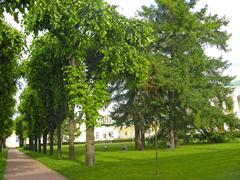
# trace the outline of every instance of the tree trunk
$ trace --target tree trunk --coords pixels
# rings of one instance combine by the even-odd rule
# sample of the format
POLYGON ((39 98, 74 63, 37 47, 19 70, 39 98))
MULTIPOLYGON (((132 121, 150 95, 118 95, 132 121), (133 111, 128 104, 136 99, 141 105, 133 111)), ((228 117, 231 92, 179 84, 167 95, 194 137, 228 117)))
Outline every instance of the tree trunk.
POLYGON ((174 149, 175 149, 175 145, 174 130, 174 92, 169 92, 169 112, 170 128, 170 138, 171 148, 174 149))
POLYGON ((20 135, 19 138, 19 147, 22 147, 22 139, 20 135))
MULTIPOLYGON (((75 158, 74 141, 75 137, 74 136, 75 127, 74 112, 74 105, 70 105, 69 108, 69 159, 72 160, 75 158)), ((71 57, 69 57, 69 65, 72 67, 76 67, 76 63, 75 58, 71 57)))
POLYGON ((50 146, 49 153, 51 155, 53 155, 53 150, 54 146, 53 148, 54 144, 54 128, 52 128, 50 129, 49 138, 49 142, 50 140, 49 145, 50 146))
POLYGON ((24 145, 24 139, 22 138, 20 139, 21 143, 21 147, 25 146, 24 145))
POLYGON ((33 151, 33 138, 31 137, 29 137, 29 150, 33 151))
POLYGON ((3 140, 4 139, 0 138, 0 152, 2 152, 3 144, 3 140))
POLYGON ((170 121, 170 138, 171 148, 174 149, 175 149, 175 144, 174 131, 173 119, 170 119, 171 123, 170 121))
POLYGON ((62 138, 61 133, 61 126, 59 123, 57 126, 57 155, 58 159, 61 159, 61 155, 62 141, 61 136, 62 138))
POLYGON ((158 158, 159 160, 158 155, 158 136, 157 123, 155 125, 155 129, 154 127, 155 131, 155 154, 156 168, 156 174, 158 177, 159 173, 159 162, 158 158))
POLYGON ((47 132, 43 132, 43 154, 46 154, 47 152, 47 132))
POLYGON ((41 153, 41 134, 40 132, 38 139, 38 152, 41 153))
POLYGON ((141 143, 140 132, 140 128, 139 123, 136 122, 134 123, 135 127, 135 150, 141 150, 141 143))
POLYGON ((5 150, 6 148, 6 138, 4 138, 3 141, 3 145, 2 145, 5 150))
POLYGON ((141 150, 145 150, 145 132, 144 128, 141 128, 141 150))
POLYGON ((38 137, 36 135, 34 142, 34 151, 37 152, 38 150, 38 137))
POLYGON ((69 158, 70 160, 74 160, 75 156, 74 145, 75 136, 74 138, 75 125, 75 121, 73 116, 69 117, 69 158))
POLYGON ((176 148, 179 144, 179 141, 177 133, 177 131, 175 123, 174 124, 174 140, 175 146, 176 148))
POLYGON ((94 127, 88 126, 87 124, 86 129, 86 151, 85 162, 87 166, 93 166, 95 163, 95 146, 94 131, 94 127))

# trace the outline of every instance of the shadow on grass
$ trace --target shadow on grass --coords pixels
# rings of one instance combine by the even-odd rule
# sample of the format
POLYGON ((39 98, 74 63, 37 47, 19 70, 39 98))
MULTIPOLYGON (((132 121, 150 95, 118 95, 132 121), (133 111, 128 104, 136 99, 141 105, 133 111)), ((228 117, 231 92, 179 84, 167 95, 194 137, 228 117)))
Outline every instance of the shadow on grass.
POLYGON ((26 153, 42 162, 51 168, 61 173, 70 179, 123 179, 164 179, 168 180, 189 179, 204 179, 208 180, 222 179, 227 180, 238 179, 240 176, 239 166, 240 162, 240 149, 237 144, 213 145, 184 146, 174 151, 170 152, 164 150, 160 150, 159 155, 159 176, 156 176, 155 155, 154 150, 149 150, 141 152, 137 151, 131 151, 123 152, 114 148, 108 152, 104 152, 96 148, 96 159, 97 161, 95 166, 90 168, 84 165, 84 148, 79 146, 76 149, 76 161, 71 161, 67 160, 68 153, 64 150, 63 154, 64 158, 63 160, 59 160, 54 156, 48 156, 27 151, 26 153))

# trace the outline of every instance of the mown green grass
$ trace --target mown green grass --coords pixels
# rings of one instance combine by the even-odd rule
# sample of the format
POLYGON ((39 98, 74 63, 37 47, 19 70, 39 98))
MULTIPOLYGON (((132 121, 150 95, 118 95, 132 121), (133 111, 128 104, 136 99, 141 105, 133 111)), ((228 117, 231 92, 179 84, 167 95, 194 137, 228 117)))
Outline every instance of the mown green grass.
POLYGON ((0 180, 2 180, 4 176, 4 172, 6 163, 7 155, 7 149, 3 149, 2 153, 1 151, 0 154, 0 180))
POLYGON ((54 156, 50 156, 23 150, 27 154, 40 161, 49 167, 59 172, 71 180, 82 180, 80 179, 89 180, 127 180, 125 179, 134 180, 146 180, 150 179, 173 180, 234 180, 240 179, 240 142, 235 142, 233 143, 218 144, 188 145, 182 146, 172 152, 162 148, 159 152, 159 176, 156 175, 155 157, 155 153, 154 149, 150 147, 145 151, 141 152, 133 150, 134 144, 128 144, 129 149, 126 153, 120 150, 121 144, 113 144, 109 145, 109 151, 104 153, 103 145, 96 145, 96 165, 92 168, 84 166, 84 153, 85 149, 83 145, 76 145, 76 160, 72 161, 68 160, 68 146, 63 146, 63 159, 59 160, 54 156))

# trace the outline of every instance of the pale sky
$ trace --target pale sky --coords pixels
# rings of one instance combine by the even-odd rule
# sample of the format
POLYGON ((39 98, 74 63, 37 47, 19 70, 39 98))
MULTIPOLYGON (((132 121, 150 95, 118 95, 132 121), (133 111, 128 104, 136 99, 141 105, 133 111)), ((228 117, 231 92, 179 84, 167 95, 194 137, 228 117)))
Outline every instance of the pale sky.
MULTIPOLYGON (((239 21, 240 17, 240 12, 239 8, 240 3, 239 0, 199 0, 197 7, 198 8, 203 7, 206 3, 208 6, 209 10, 208 12, 213 14, 217 14, 220 16, 224 16, 224 15, 231 21, 226 29, 228 32, 232 34, 232 35, 229 41, 228 40, 229 48, 232 50, 229 53, 219 52, 214 49, 208 49, 207 52, 209 55, 218 57, 222 55, 224 59, 228 60, 232 64, 230 68, 225 72, 230 75, 237 76, 236 80, 237 79, 240 79, 240 23, 239 21)), ((154 0, 105 0, 109 3, 113 5, 118 5, 119 7, 118 9, 120 13, 124 14, 128 17, 133 17, 136 13, 137 10, 141 9, 141 6, 144 5, 149 6, 149 5, 154 3, 154 0)), ((10 23, 15 27, 19 29, 21 29, 20 25, 19 25, 15 22, 13 20, 9 15, 6 15, 6 20, 10 23)))
MULTIPOLYGON (((233 34, 228 42, 229 47, 231 51, 227 53, 216 51, 218 50, 212 49, 208 49, 207 52, 210 56, 214 56, 218 57, 222 55, 224 59, 229 61, 232 65, 231 66, 225 73, 233 76, 237 76, 237 78, 235 78, 240 80, 240 11, 239 9, 240 5, 240 1, 238 0, 200 0, 197 4, 197 9, 203 7, 207 4, 208 6, 208 12, 212 14, 217 14, 221 17, 225 15, 230 21, 228 26, 226 29, 228 33, 233 34)), ((142 5, 146 5, 149 6, 149 5, 154 3, 154 0, 106 0, 111 4, 118 5, 119 7, 119 12, 120 12, 129 17, 133 17, 135 14, 136 10, 140 9, 142 5)))

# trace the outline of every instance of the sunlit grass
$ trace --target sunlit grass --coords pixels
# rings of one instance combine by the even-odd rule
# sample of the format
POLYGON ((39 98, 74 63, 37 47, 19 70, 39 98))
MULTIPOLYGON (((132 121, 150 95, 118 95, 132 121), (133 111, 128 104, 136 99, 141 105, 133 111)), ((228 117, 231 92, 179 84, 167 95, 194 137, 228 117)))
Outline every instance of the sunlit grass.
POLYGON ((0 152, 0 180, 2 180, 4 175, 5 166, 6 164, 7 152, 6 148, 5 150, 4 148, 2 152, 0 152))
POLYGON ((44 155, 24 150, 24 152, 62 174, 71 180, 78 180, 82 179, 87 180, 97 180, 101 179, 105 180, 112 179, 120 180, 133 179, 139 180, 140 179, 144 180, 149 179, 173 180, 190 179, 213 180, 220 179, 227 180, 240 179, 240 144, 236 142, 232 143, 218 144, 188 145, 182 146, 174 151, 168 151, 162 148, 159 152, 159 175, 156 177, 155 154, 154 149, 150 147, 145 151, 141 152, 132 150, 134 146, 132 143, 128 143, 129 150, 127 152, 121 151, 121 144, 113 144, 109 145, 109 151, 105 152, 102 144, 96 145, 96 165, 90 168, 85 166, 84 161, 84 153, 85 149, 83 145, 76 145, 76 160, 72 161, 68 160, 68 146, 63 146, 63 159, 59 160, 54 156, 44 155))

